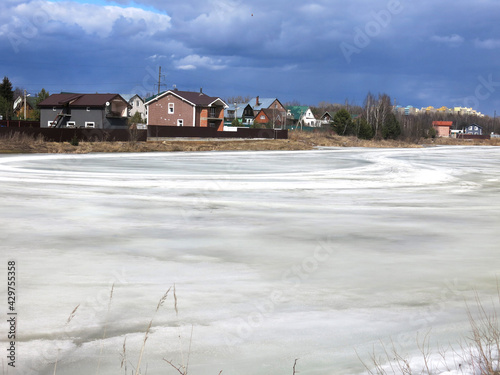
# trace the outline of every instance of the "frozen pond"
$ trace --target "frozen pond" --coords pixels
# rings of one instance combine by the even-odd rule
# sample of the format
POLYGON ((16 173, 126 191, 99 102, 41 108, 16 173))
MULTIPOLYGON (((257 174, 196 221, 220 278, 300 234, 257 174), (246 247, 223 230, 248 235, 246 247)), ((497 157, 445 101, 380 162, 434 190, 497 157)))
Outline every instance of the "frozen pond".
MULTIPOLYGON (((469 332, 465 301, 473 303, 475 291, 484 300, 496 296, 500 263, 498 238, 500 219, 500 148, 474 147, 444 147, 420 149, 337 149, 300 152, 234 152, 79 155, 0 156, 0 247, 5 273, 9 258, 17 262, 18 329, 16 374, 53 374, 55 365, 57 374, 133 374, 148 324, 153 319, 141 363, 142 374, 179 374, 163 358, 178 366, 188 362, 190 375, 228 374, 265 375, 291 374, 295 358, 301 374, 360 374, 365 370, 355 352, 366 360, 380 341, 393 342, 411 356, 417 353, 416 336, 430 331, 431 345, 454 343, 469 332), (175 283, 177 314, 172 290, 156 314, 158 301, 175 283), (125 339, 127 372, 120 367, 125 339)), ((2 319, 2 349, 5 354, 7 323, 2 319)), ((2 310, 7 311, 6 297, 2 310)))

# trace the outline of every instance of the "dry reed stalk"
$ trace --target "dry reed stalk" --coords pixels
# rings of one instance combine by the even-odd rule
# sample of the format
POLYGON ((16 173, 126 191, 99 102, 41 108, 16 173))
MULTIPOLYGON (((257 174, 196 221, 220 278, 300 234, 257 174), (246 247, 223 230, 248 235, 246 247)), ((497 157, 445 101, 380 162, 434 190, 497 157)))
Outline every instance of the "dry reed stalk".
POLYGON ((102 340, 101 338, 99 357, 96 372, 96 374, 99 374, 99 370, 102 357, 103 348, 104 344, 104 340, 106 336, 107 326, 108 319, 112 300, 113 296, 114 287, 114 283, 113 282, 111 289, 110 296, 109 298, 107 311, 104 324, 103 333, 102 340))
POLYGON ((127 375, 127 367, 126 350, 126 336, 125 336, 123 344, 122 351, 121 355, 122 359, 120 368, 124 368, 125 374, 126 375, 127 375))
POLYGON ((140 364, 141 364, 144 351, 147 339, 148 339, 151 327, 155 316, 159 309, 164 303, 166 299, 171 288, 169 288, 159 301, 155 312, 146 330, 142 346, 141 348, 137 366, 136 365, 136 370, 135 375, 138 375, 140 370, 140 364))
POLYGON ((71 313, 67 320, 66 324, 69 324, 74 317, 78 308, 79 308, 80 304, 78 304, 71 313))
POLYGON ((299 358, 295 359, 293 367, 293 371, 292 375, 296 375, 298 372, 296 370, 296 366, 298 359, 299 358))
MULTIPOLYGON (((67 320, 66 325, 68 325, 72 320, 76 314, 76 312, 78 309, 80 305, 79 303, 73 310, 70 314, 67 320)), ((58 350, 55 362, 54 367, 53 375, 56 375, 56 371, 57 367, 59 350, 58 350)))

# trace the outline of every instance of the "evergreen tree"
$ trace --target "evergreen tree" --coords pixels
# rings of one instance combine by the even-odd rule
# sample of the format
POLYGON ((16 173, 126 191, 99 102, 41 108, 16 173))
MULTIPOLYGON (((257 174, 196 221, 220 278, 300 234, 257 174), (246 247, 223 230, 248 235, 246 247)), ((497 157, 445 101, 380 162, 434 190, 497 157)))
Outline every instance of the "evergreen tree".
POLYGON ((34 120, 39 121, 40 119, 40 113, 38 108, 38 104, 50 96, 49 92, 47 92, 43 87, 40 92, 36 95, 36 98, 35 102, 37 107, 34 109, 33 114, 34 120))
POLYGON ((332 129, 339 135, 345 136, 354 134, 354 126, 350 113, 346 109, 342 108, 334 114, 332 125, 332 129))
POLYGON ((0 115, 3 120, 9 119, 7 118, 10 108, 10 106, 6 99, 1 96, 0 97, 0 115))
POLYGON ((0 104, 0 115, 2 115, 4 119, 10 119, 13 111, 14 95, 12 85, 8 78, 5 76, 0 86, 0 96, 3 100, 0 104))
POLYGON ((382 137, 385 139, 396 139, 400 136, 401 132, 401 128, 399 122, 394 114, 395 113, 389 113, 387 117, 385 122, 383 123, 382 128, 382 137))
POLYGON ((357 130, 357 134, 358 138, 368 140, 372 139, 374 136, 374 131, 371 125, 367 122, 365 118, 362 117, 357 120, 356 124, 357 130))

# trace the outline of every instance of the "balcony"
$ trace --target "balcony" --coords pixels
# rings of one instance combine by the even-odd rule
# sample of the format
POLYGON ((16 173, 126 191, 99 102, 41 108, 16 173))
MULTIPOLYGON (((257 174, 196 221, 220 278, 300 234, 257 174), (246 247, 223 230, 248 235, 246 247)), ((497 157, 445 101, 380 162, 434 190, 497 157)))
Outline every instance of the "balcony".
POLYGON ((125 117, 121 111, 106 111, 106 117, 109 118, 120 118, 125 117))

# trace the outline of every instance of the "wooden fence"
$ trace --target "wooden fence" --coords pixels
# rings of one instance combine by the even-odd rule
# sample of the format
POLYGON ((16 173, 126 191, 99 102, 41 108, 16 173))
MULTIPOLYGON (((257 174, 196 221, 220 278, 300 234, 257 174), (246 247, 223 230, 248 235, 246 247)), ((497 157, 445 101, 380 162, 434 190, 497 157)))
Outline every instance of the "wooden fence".
POLYGON ((288 130, 238 128, 237 131, 229 131, 219 132, 216 128, 194 127, 156 126, 150 125, 147 130, 130 129, 115 129, 111 130, 101 129, 69 128, 42 128, 18 127, 0 127, 0 137, 4 137, 14 133, 20 133, 35 137, 43 136, 44 140, 51 142, 69 142, 75 137, 81 141, 109 141, 107 142, 120 141, 124 142, 131 141, 141 141, 156 140, 162 138, 183 138, 187 137, 196 138, 241 138, 250 139, 254 138, 263 139, 288 139, 288 130))
POLYGON ((268 129, 236 128, 236 131, 219 131, 215 128, 205 127, 182 127, 170 126, 148 125, 148 139, 155 138, 169 138, 184 137, 207 138, 253 138, 276 139, 288 139, 288 130, 268 129))
POLYGON ((38 121, 34 121, 14 120, 0 120, 0 128, 7 127, 11 127, 22 128, 26 127, 31 128, 40 128, 40 122, 38 121))

